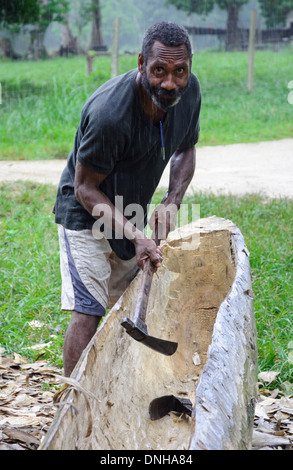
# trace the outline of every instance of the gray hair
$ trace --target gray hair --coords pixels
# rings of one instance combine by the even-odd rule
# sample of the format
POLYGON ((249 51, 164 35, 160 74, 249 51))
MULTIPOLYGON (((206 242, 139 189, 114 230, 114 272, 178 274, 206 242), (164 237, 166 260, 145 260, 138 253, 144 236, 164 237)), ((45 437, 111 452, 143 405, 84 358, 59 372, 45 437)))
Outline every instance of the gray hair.
POLYGON ((190 60, 192 57, 192 50, 191 45, 188 34, 185 28, 178 24, 173 22, 167 22, 164 21, 157 23, 148 28, 143 39, 142 46, 142 54, 144 58, 145 64, 146 64, 152 49, 152 47, 155 41, 159 41, 166 46, 173 47, 179 46, 184 44, 186 46, 189 58, 190 60))

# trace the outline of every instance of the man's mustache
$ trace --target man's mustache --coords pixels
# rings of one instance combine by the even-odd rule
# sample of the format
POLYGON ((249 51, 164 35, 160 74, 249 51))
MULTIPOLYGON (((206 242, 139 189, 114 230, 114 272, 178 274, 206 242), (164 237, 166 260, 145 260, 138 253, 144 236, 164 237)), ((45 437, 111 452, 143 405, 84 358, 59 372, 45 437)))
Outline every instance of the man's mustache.
POLYGON ((157 96, 161 97, 176 98, 181 95, 184 90, 184 88, 182 89, 180 88, 176 90, 176 89, 169 90, 159 87, 155 87, 152 87, 152 91, 154 91, 155 92, 157 96))
POLYGON ((148 94, 155 104, 165 112, 171 107, 177 104, 183 94, 187 88, 190 80, 190 76, 187 83, 185 87, 178 87, 180 88, 170 90, 163 88, 159 85, 151 86, 146 73, 146 72, 142 76, 142 84, 148 94))

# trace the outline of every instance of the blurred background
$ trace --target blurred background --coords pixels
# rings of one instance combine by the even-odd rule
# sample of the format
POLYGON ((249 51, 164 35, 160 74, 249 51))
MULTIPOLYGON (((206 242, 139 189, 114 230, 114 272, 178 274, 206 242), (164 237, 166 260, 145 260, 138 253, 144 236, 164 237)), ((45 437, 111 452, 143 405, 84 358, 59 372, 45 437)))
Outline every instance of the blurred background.
POLYGON ((0 0, 0 40, 2 56, 18 59, 28 58, 33 59, 48 56, 72 54, 84 54, 90 49, 97 49, 100 45, 111 49, 113 18, 120 17, 120 52, 135 53, 139 50, 144 32, 149 25, 162 20, 177 22, 187 27, 192 37, 194 50, 217 49, 233 50, 247 48, 251 9, 257 11, 257 31, 256 48, 278 48, 286 46, 293 36, 293 0, 281 0, 277 2, 273 0, 150 0, 74 0, 70 1, 64 0, 0 0))

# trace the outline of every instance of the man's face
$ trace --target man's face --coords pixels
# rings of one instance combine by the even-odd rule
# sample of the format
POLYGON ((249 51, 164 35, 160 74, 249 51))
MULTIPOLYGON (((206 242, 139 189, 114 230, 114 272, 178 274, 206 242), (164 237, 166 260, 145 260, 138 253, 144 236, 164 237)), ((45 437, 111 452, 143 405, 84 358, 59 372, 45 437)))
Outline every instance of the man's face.
POLYGON ((151 53, 148 58, 147 64, 143 63, 142 84, 148 94, 156 105, 165 112, 171 107, 177 104, 180 100, 182 95, 186 89, 190 78, 191 61, 189 58, 186 46, 184 45, 173 47, 168 47, 157 41, 153 45, 151 53))

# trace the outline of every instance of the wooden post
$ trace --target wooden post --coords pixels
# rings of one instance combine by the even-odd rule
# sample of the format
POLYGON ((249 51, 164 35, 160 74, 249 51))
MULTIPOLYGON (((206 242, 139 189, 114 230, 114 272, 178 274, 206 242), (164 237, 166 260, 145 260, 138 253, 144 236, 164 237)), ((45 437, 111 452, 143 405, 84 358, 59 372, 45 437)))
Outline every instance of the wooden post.
POLYGON ((115 18, 113 22, 113 27, 112 48, 112 55, 111 74, 112 78, 118 75, 118 71, 119 53, 119 42, 120 22, 120 18, 115 18))
POLYGON ((90 76, 92 72, 93 60, 94 57, 88 53, 86 56, 86 72, 87 76, 90 76))
POLYGON ((255 36, 256 30, 256 10, 252 10, 251 12, 250 23, 249 39, 248 60, 248 74, 247 87, 249 92, 252 92, 253 86, 254 61, 255 36))

